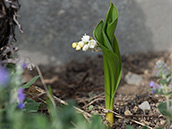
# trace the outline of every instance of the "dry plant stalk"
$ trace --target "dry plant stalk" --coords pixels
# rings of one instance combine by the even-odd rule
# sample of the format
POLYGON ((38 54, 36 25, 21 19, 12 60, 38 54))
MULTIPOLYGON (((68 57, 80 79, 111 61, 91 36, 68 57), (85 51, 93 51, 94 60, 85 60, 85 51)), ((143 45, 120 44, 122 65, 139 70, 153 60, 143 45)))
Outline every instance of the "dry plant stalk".
POLYGON ((7 60, 10 56, 12 54, 17 50, 13 45, 13 42, 16 42, 15 35, 15 29, 16 25, 18 26, 20 31, 23 32, 21 27, 17 20, 17 13, 20 8, 20 4, 18 0, 0 0, 0 61, 7 60))

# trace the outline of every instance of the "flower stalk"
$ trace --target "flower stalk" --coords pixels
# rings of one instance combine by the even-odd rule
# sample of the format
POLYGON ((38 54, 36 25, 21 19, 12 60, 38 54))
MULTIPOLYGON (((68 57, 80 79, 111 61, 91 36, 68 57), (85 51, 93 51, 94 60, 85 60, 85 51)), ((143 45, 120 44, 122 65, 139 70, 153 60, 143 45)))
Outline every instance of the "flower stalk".
POLYGON ((152 93, 163 95, 166 99, 166 102, 163 102, 159 104, 158 108, 160 112, 161 114, 162 112, 162 115, 166 116, 167 120, 167 129, 170 129, 170 124, 172 116, 172 102, 170 101, 170 97, 172 94, 172 72, 168 66, 163 62, 165 61, 159 60, 156 63, 155 70, 154 72, 155 76, 159 78, 159 82, 157 83, 156 83, 152 81, 149 84, 149 85, 151 88, 152 93))
MULTIPOLYGON (((105 21, 102 21, 102 19, 96 27, 93 33, 96 40, 95 41, 92 37, 85 34, 81 39, 81 41, 72 43, 72 47, 75 48, 77 50, 81 50, 85 51, 90 50, 99 51, 101 50, 97 48, 101 48, 102 54, 103 52, 104 72, 105 94, 105 106, 107 110, 111 110, 112 111, 114 106, 114 97, 121 78, 122 68, 122 63, 119 49, 118 42, 115 35, 114 34, 116 27, 118 19, 118 13, 117 9, 113 3, 110 3, 110 7, 107 13, 105 21)), ((112 127, 114 122, 113 113, 109 111, 106 115, 106 119, 109 123, 110 127, 112 127)))

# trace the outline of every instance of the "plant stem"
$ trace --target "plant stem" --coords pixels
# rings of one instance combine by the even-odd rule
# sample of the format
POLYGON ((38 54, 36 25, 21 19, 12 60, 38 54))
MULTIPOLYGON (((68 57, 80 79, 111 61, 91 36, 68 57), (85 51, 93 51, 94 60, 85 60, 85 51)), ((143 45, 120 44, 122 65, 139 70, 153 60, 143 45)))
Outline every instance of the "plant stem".
POLYGON ((170 129, 170 123, 171 117, 168 116, 167 119, 167 129, 170 129))
MULTIPOLYGON (((167 94, 166 98, 166 102, 167 110, 169 113, 169 96, 167 94)), ((167 129, 170 129, 170 118, 171 117, 167 116, 167 129)))
POLYGON ((169 96, 166 96, 166 101, 167 111, 169 111, 169 96))
MULTIPOLYGON (((169 111, 169 106, 170 108, 169 101, 169 97, 171 96, 167 95, 166 96, 166 105, 168 113, 169 111)), ((170 129, 170 121, 171 117, 169 116, 167 116, 167 129, 170 129)), ((168 88, 166 84, 165 87, 166 93, 168 93, 168 88)))
POLYGON ((113 113, 112 112, 108 112, 106 115, 106 119, 109 123, 110 127, 114 126, 113 125, 114 119, 113 117, 113 113))

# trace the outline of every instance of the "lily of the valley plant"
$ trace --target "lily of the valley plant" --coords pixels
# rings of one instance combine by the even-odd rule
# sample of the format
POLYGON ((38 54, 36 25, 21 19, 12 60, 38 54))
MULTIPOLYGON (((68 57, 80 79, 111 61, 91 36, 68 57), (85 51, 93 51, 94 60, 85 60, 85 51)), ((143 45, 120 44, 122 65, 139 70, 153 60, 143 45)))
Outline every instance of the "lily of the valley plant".
MULTIPOLYGON (((118 42, 114 34, 116 27, 118 19, 118 13, 117 8, 112 4, 114 3, 110 3, 110 7, 107 13, 105 21, 101 20, 97 26, 96 27, 93 33, 94 34, 94 38, 98 41, 96 41, 91 37, 87 35, 85 35, 82 37, 80 42, 76 42, 72 44, 72 47, 77 49, 75 50, 80 50, 82 49, 84 51, 91 49, 96 50, 98 47, 102 49, 103 55, 104 66, 105 86, 105 103, 106 109, 111 110, 113 110, 114 101, 114 97, 121 78, 122 67, 121 65, 122 63, 119 49, 118 42)), ((111 127, 112 126, 114 121, 113 117, 113 113, 109 111, 106 115, 106 119, 109 123, 111 127)))

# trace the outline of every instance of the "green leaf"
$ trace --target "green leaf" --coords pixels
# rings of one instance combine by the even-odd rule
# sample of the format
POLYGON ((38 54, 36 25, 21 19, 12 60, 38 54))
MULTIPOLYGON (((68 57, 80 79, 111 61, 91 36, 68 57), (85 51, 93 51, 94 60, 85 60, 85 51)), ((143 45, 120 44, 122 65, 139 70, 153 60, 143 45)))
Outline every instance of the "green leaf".
MULTIPOLYGON (((160 103, 158 107, 159 110, 161 114, 165 116, 172 117, 172 112, 171 111, 167 111, 167 107, 166 102, 162 102, 164 103, 160 103)), ((170 104, 171 106, 171 103, 170 104)))
POLYGON ((26 97, 24 110, 27 112, 33 113, 38 111, 39 108, 41 103, 37 102, 36 103, 33 99, 27 98, 26 97))
POLYGON ((36 123, 34 125, 34 127, 36 129, 52 129, 49 123, 47 118, 45 116, 41 115, 34 115, 33 119, 33 123, 30 124, 36 123))
POLYGON ((37 75, 39 76, 36 76, 26 84, 21 87, 25 88, 23 89, 28 88, 33 84, 36 82, 35 81, 41 76, 37 75))
POLYGON ((93 33, 95 38, 98 42, 98 44, 101 48, 103 53, 104 69, 105 83, 105 100, 106 108, 112 110, 113 110, 114 96, 115 94, 121 78, 122 68, 122 63, 119 49, 118 42, 114 34, 116 27, 118 19, 118 12, 116 7, 111 3, 108 11, 106 17, 105 22, 101 21, 99 23, 96 27, 93 33))
POLYGON ((100 116, 93 116, 91 119, 91 123, 87 126, 88 127, 84 129, 108 129, 105 127, 106 126, 102 124, 102 120, 100 116))
POLYGON ((103 27, 104 23, 102 19, 98 24, 93 32, 93 34, 96 40, 97 40, 99 45, 101 46, 105 45, 104 42, 103 35, 102 30, 103 32, 103 27))
POLYGON ((104 28, 102 29, 104 29, 104 33, 105 33, 108 39, 111 44, 112 45, 114 38, 114 34, 116 27, 118 19, 118 11, 116 7, 114 6, 112 2, 110 3, 110 7, 108 11, 106 16, 104 28))
POLYGON ((149 128, 145 126, 143 127, 141 128, 143 129, 149 129, 149 128))
POLYGON ((129 125, 128 126, 127 124, 126 129, 133 129, 135 128, 129 125))

